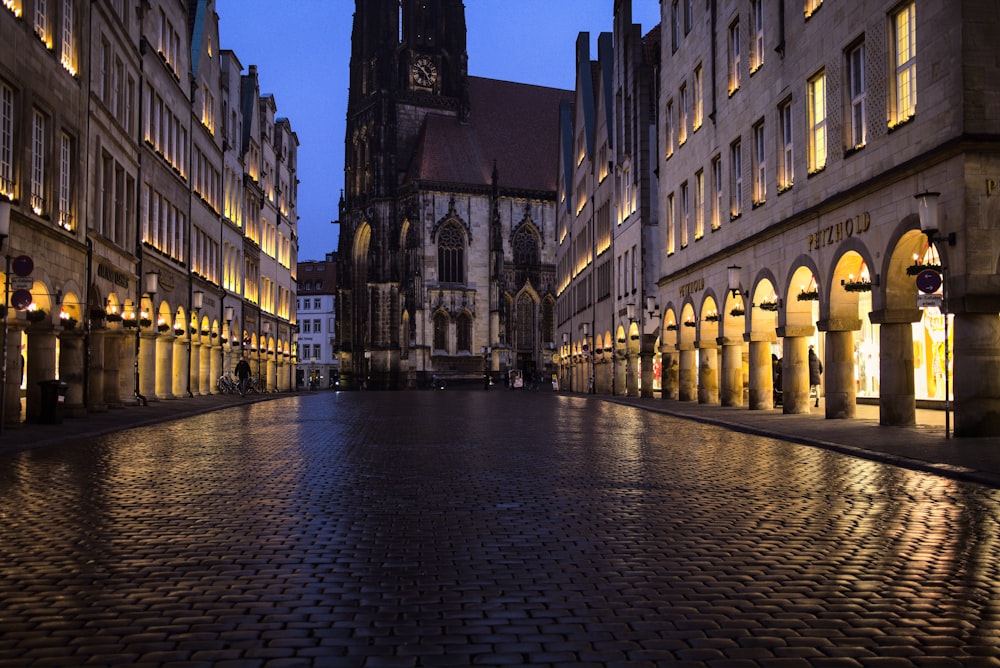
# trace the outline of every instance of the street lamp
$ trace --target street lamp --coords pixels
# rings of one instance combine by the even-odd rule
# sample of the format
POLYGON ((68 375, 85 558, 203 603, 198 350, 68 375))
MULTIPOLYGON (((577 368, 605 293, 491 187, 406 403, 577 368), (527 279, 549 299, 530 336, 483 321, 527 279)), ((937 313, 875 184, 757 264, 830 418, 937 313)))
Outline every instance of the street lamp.
MULTIPOLYGON (((5 268, 4 309, 3 313, 4 325, 2 343, 3 348, 2 357, 2 373, 0 373, 0 434, 4 429, 5 417, 8 353, 7 349, 8 343, 8 334, 9 314, 11 257, 8 249, 5 255, 5 268)), ((11 205, 9 200, 3 197, 0 201, 0 247, 1 249, 10 232, 10 217, 11 205)))
POLYGON ((730 265, 727 269, 727 276, 728 290, 734 298, 747 295, 741 290, 741 267, 737 265, 730 265))
POLYGON ((270 323, 264 323, 262 327, 263 339, 258 342, 258 349, 257 353, 258 363, 258 377, 262 384, 263 391, 266 391, 267 387, 267 382, 266 373, 267 369, 266 365, 267 363, 265 360, 265 374, 263 378, 260 377, 261 373, 260 369, 261 363, 261 356, 263 355, 266 361, 268 340, 270 335, 270 323))
MULTIPOLYGON (((918 214, 921 231, 926 235, 929 244, 945 243, 949 246, 956 246, 956 232, 945 234, 939 234, 938 226, 939 222, 939 192, 925 191, 914 196, 918 203, 918 214)), ((951 434, 950 417, 950 354, 948 308, 946 281, 946 264, 942 255, 938 252, 941 259, 940 265, 942 300, 942 313, 944 321, 945 387, 945 437, 949 439, 951 434)))

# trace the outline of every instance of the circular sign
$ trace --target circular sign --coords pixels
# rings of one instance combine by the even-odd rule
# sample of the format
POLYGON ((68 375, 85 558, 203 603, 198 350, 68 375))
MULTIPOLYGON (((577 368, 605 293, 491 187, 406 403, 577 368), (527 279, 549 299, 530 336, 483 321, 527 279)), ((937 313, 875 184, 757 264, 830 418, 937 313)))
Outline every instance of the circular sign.
POLYGON ((11 305, 18 310, 25 310, 33 301, 32 296, 29 290, 20 289, 11 293, 11 305))
POLYGON ((924 269, 916 276, 916 284, 919 290, 926 294, 931 294, 937 292, 940 288, 942 284, 942 280, 940 274, 936 271, 932 269, 924 269))
POLYGON ((11 268, 15 275, 21 277, 26 277, 31 275, 34 267, 32 257, 25 255, 16 256, 12 261, 11 268))

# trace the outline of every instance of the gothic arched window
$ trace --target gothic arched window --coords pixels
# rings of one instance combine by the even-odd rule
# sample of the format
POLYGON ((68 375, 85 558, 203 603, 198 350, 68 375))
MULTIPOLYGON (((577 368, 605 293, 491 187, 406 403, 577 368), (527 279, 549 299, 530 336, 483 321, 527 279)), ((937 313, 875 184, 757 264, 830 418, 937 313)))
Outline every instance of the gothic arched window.
POLYGON ((471 352, 472 342, 472 318, 466 313, 461 313, 458 317, 456 323, 456 332, 457 352, 471 352))
POLYGON ((537 237, 531 230, 526 227, 521 227, 515 234, 512 243, 513 260, 515 265, 537 265, 540 260, 539 246, 537 237))
POLYGON ((443 226, 438 235, 438 280, 442 283, 463 283, 465 270, 465 235, 460 225, 454 221, 443 226))
POLYGON ((439 312, 433 317, 433 347, 435 351, 447 351, 449 317, 445 313, 439 312))

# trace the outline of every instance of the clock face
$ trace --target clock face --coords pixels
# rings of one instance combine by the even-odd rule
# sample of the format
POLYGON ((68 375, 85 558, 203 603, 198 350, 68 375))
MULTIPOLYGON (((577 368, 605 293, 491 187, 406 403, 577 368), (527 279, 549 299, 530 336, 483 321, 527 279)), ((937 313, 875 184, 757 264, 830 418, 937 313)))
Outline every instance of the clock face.
POLYGON ((411 70, 412 81, 417 85, 424 87, 432 87, 437 78, 437 70, 436 66, 432 60, 425 56, 421 56, 414 61, 411 70))

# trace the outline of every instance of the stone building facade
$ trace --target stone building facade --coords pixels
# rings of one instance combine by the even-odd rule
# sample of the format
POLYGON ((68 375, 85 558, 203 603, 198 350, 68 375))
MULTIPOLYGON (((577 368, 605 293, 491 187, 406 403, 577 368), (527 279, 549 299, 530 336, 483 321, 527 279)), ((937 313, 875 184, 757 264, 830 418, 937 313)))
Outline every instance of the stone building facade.
POLYGON ((656 347, 660 316, 656 300, 659 259, 655 145, 655 77, 660 35, 657 26, 644 35, 642 26, 632 23, 631 1, 617 0, 614 4, 614 33, 602 33, 597 40, 598 60, 590 60, 588 32, 578 36, 576 97, 572 108, 565 104, 561 130, 558 247, 558 309, 560 386, 569 390, 633 396, 651 396, 659 387, 656 347))
POLYGON ((857 400, 878 402, 883 425, 913 425, 918 401, 953 407, 956 436, 1000 434, 1000 203, 996 185, 1000 171, 1000 116, 997 95, 1000 15, 992 3, 910 0, 843 4, 811 0, 792 9, 790 3, 733 0, 714 3, 662 2, 658 137, 661 266, 657 299, 662 308, 663 397, 768 410, 779 400, 785 413, 806 413, 818 403, 809 390, 807 351, 813 346, 824 364, 822 392, 827 418, 852 418, 857 400), (927 270, 944 279, 938 297, 918 297, 917 275, 927 270), (925 211, 938 211, 934 243, 920 230, 919 205, 934 201, 925 211))
POLYGON ((345 191, 340 216, 337 338, 342 378, 349 387, 404 388, 428 385, 435 376, 450 382, 480 382, 487 374, 499 382, 551 373, 555 339, 555 155, 559 101, 569 97, 565 91, 468 76, 464 6, 457 0, 427 2, 382 0, 355 3, 345 157, 345 191))
POLYGON ((215 392, 217 379, 242 349, 256 356, 271 389, 291 388, 295 297, 294 272, 297 241, 295 203, 295 136, 287 120, 273 119, 274 101, 259 95, 254 71, 244 76, 234 54, 220 50, 218 18, 212 0, 142 2, 5 0, 0 17, 0 206, 11 224, 2 251, 13 260, 4 273, 10 309, 5 325, 3 424, 38 419, 42 412, 42 383, 58 379, 66 384, 62 414, 76 416, 130 404, 215 392), (31 258, 32 269, 25 273, 23 258, 31 258))

